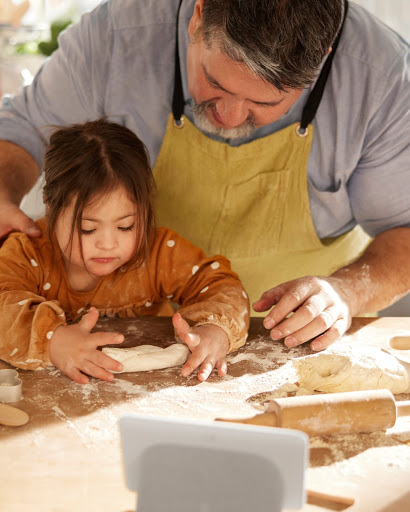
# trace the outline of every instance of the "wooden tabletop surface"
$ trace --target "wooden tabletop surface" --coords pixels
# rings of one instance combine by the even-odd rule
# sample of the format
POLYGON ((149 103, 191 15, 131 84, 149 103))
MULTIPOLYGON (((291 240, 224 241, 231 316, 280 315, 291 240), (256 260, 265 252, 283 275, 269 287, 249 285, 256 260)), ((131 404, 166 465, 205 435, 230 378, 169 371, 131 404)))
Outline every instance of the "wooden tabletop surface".
MULTIPOLYGON (((91 379, 88 385, 76 384, 56 369, 31 372, 19 370, 23 385, 23 399, 15 405, 30 414, 30 422, 22 427, 0 427, 0 511, 15 512, 31 510, 38 512, 123 512, 135 509, 136 495, 125 487, 117 419, 124 413, 132 413, 212 420, 217 417, 236 418, 253 416, 262 410, 262 404, 271 398, 291 395, 297 387, 289 371, 290 359, 311 353, 308 345, 289 350, 281 343, 270 339, 259 318, 253 318, 247 345, 228 357, 228 375, 224 380, 213 374, 206 383, 200 383, 194 375, 187 379, 180 376, 180 368, 120 375, 111 383, 91 379)), ((350 512, 408 512, 410 508, 410 417, 398 418, 394 427, 386 431, 369 434, 355 434, 310 438, 310 461, 307 473, 307 489, 355 498, 355 504, 346 510, 350 512)), ((174 342, 170 318, 103 319, 97 325, 98 329, 125 333, 124 347, 150 343, 166 346, 174 342)), ((349 332, 339 343, 359 343, 385 348, 393 335, 410 334, 410 318, 355 318, 349 332)), ((306 504, 303 512, 316 512, 342 509, 306 504)), ((410 399, 409 393, 396 396, 397 400, 410 399)), ((11 367, 0 361, 0 369, 11 367)))

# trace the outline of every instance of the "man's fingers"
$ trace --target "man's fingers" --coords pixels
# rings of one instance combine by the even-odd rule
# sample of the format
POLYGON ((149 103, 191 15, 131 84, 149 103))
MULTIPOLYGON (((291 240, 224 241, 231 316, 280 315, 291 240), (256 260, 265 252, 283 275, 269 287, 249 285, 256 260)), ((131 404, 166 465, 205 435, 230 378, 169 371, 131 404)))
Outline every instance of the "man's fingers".
MULTIPOLYGON (((323 325, 324 329, 320 330, 321 324, 325 324, 325 319, 328 323, 330 319, 330 315, 325 315, 322 322, 320 316, 327 307, 328 303, 326 295, 314 294, 307 299, 297 310, 294 314, 275 324, 271 332, 271 338, 277 340, 290 335, 294 335, 307 326, 310 333, 309 339, 322 333, 331 325, 323 325), (316 319, 320 319, 315 323, 316 319)), ((339 312, 337 311, 332 314, 333 322, 338 318, 339 312)), ((264 327, 269 323, 269 319, 265 317, 264 327)), ((303 336, 308 335, 307 330, 303 336)))
POLYGON ((260 312, 265 311, 269 309, 278 302, 283 294, 279 289, 281 287, 276 287, 271 289, 264 292, 258 301, 254 302, 252 306, 255 311, 260 312))
POLYGON ((313 351, 318 351, 323 350, 339 339, 347 330, 350 326, 350 322, 345 318, 340 318, 322 335, 316 338, 310 345, 313 351))
POLYGON ((334 323, 338 320, 340 311, 335 305, 331 307, 327 308, 316 316, 312 321, 302 328, 294 331, 291 335, 285 338, 284 342, 287 347, 291 348, 313 339, 322 334, 335 324, 334 323))
POLYGON ((41 231, 35 222, 21 211, 17 205, 11 205, 7 210, 7 214, 1 219, 0 224, 0 237, 4 236, 13 231, 19 231, 25 233, 31 237, 37 237, 41 235, 41 231))

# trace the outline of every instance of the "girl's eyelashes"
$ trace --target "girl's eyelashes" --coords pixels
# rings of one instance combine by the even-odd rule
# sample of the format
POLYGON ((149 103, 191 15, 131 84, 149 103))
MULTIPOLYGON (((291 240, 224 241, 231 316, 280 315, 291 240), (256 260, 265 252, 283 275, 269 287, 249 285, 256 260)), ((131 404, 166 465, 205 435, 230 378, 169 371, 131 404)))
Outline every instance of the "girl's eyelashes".
POLYGON ((133 224, 127 227, 119 227, 118 229, 124 232, 126 231, 130 231, 134 228, 135 224, 133 222, 133 224))
MULTIPOLYGON (((132 225, 125 227, 118 227, 119 230, 123 232, 125 232, 130 231, 134 229, 135 223, 132 224, 132 225)), ((97 230, 93 229, 89 230, 83 229, 81 229, 81 233, 84 235, 89 235, 95 232, 97 230)))

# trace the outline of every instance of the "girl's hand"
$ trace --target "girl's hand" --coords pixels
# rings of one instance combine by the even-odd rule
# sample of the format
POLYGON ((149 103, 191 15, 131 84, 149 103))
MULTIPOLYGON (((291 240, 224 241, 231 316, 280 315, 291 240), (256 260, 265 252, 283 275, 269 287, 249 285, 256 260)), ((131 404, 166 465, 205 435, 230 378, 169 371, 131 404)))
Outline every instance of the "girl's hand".
POLYGON ((227 372, 227 363, 225 358, 229 348, 229 341, 226 332, 219 326, 212 324, 207 324, 195 327, 191 329, 188 323, 182 317, 179 313, 176 313, 172 319, 176 335, 188 346, 192 353, 183 367, 180 374, 185 377, 189 376, 194 370, 200 366, 198 373, 198 380, 205 382, 216 366, 219 376, 225 376, 227 372))
POLYGON ((96 349, 97 347, 109 344, 119 344, 125 339, 122 334, 110 332, 103 332, 91 333, 92 328, 95 326, 99 316, 98 311, 92 307, 87 314, 83 316, 80 322, 74 325, 60 326, 56 329, 51 339, 49 350, 51 362, 65 374, 77 383, 84 384, 88 383, 89 379, 85 374, 107 381, 113 381, 114 375, 106 370, 122 371, 123 365, 96 349))

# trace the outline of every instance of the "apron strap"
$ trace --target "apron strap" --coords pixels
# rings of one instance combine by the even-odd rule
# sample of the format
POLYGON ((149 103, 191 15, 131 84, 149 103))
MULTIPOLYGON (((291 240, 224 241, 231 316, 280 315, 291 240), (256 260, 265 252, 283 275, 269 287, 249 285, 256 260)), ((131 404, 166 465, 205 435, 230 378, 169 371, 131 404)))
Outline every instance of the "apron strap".
POLYGON ((175 125, 179 127, 183 126, 183 120, 181 119, 184 109, 185 102, 184 102, 182 81, 180 65, 179 50, 179 16, 182 3, 183 0, 180 0, 177 13, 176 24, 176 32, 175 61, 174 89, 173 95, 172 109, 174 120, 175 125))
POLYGON ((320 103, 331 67, 340 39, 347 13, 348 9, 348 0, 344 0, 344 14, 341 26, 332 47, 332 51, 328 56, 314 87, 311 92, 302 113, 302 117, 298 131, 302 135, 305 131, 308 125, 313 121, 320 103))

